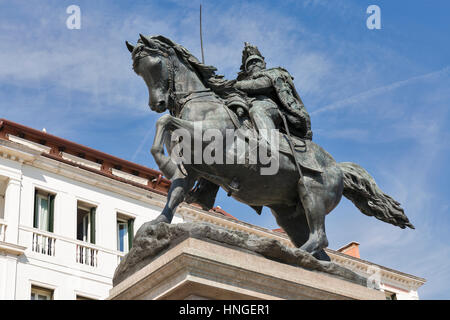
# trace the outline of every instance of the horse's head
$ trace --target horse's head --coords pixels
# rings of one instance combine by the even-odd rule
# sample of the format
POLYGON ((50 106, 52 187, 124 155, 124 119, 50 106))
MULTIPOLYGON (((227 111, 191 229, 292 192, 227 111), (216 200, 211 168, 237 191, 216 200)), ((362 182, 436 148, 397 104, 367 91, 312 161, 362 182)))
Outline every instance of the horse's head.
POLYGON ((150 38, 140 35, 140 39, 136 45, 136 46, 131 45, 127 40, 126 44, 127 48, 131 52, 133 61, 133 70, 144 79, 149 91, 149 102, 148 104, 151 110, 161 113, 168 109, 171 97, 172 86, 171 63, 168 54, 154 41, 150 38))

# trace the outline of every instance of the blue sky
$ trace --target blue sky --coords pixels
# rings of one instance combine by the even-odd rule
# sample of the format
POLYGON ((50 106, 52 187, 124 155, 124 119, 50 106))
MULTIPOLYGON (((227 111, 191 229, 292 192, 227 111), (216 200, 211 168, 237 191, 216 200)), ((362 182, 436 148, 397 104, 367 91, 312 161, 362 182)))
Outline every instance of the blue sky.
MULTIPOLYGON (((362 258, 395 269, 426 278, 428 282, 418 291, 421 299, 449 299, 450 270, 449 161, 450 41, 450 24, 447 17, 450 7, 448 1, 305 0, 295 1, 202 1, 205 60, 229 79, 234 79, 239 68, 244 40, 257 45, 266 59, 268 67, 283 66, 295 77, 295 84, 311 116, 315 142, 325 148, 338 162, 347 161, 358 163, 371 173, 383 190, 401 202, 416 230, 403 230, 361 214, 345 197, 327 218, 326 225, 330 248, 336 249, 352 241, 359 241, 362 258), (366 8, 373 3, 381 8, 381 30, 368 30, 366 8)), ((0 1, 0 117, 38 129, 46 128, 47 132, 156 169, 149 151, 154 133, 154 123, 158 116, 147 107, 147 89, 143 81, 132 72, 129 53, 123 44, 126 39, 135 44, 139 33, 150 35, 162 34, 183 45, 201 58, 198 25, 199 1, 45 1, 0 1), (66 8, 73 3, 81 7, 81 30, 66 29, 66 8)), ((260 217, 246 206, 235 201, 221 192, 216 203, 239 219, 268 228, 277 228, 275 221, 267 208, 260 217)))

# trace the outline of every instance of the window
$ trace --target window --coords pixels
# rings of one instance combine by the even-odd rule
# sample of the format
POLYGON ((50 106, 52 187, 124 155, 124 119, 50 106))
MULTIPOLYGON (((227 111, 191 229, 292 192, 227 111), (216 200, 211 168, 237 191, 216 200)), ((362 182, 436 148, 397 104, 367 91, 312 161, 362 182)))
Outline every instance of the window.
POLYGON ((82 241, 91 243, 95 245, 95 221, 96 207, 91 206, 82 202, 78 202, 77 209, 77 239, 82 241))
POLYGON ((35 194, 35 201, 34 216, 33 227, 41 230, 49 232, 53 232, 54 224, 54 207, 55 195, 46 192, 41 190, 36 189, 35 194))
MULTIPOLYGON (((33 227, 42 231, 49 232, 54 232, 54 209, 55 195, 42 190, 35 189, 34 203, 35 201, 34 210, 33 227)), ((48 235, 37 232, 33 232, 32 251, 52 256, 55 256, 55 243, 56 239, 48 235)))
POLYGON ((117 223, 117 250, 127 254, 131 248, 134 235, 134 219, 125 217, 118 214, 117 223))
POLYGON ((385 291, 386 300, 397 300, 397 298, 396 293, 394 293, 389 291, 385 291))
POLYGON ((40 287, 36 286, 33 285, 31 288, 31 300, 53 300, 53 290, 40 287))

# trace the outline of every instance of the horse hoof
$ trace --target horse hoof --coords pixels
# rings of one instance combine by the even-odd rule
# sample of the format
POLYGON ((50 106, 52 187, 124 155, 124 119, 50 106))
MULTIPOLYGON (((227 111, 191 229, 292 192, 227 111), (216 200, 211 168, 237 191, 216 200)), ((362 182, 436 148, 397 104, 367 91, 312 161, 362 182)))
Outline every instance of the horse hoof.
POLYGON ((169 222, 168 219, 163 215, 159 215, 156 219, 152 220, 149 222, 151 225, 155 225, 161 223, 166 223, 170 224, 170 220, 169 222))
POLYGON ((326 261, 331 262, 331 260, 330 258, 324 250, 323 249, 319 251, 312 255, 315 257, 315 258, 321 261, 326 261))

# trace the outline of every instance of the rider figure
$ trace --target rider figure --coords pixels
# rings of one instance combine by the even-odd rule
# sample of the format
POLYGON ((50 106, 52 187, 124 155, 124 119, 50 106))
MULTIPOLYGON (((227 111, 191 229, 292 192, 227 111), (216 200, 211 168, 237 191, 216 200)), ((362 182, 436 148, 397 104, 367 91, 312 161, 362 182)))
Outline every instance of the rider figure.
POLYGON ((242 64, 234 87, 239 90, 246 92, 252 98, 252 103, 249 114, 255 125, 265 140, 270 143, 269 137, 267 135, 270 130, 279 128, 282 121, 279 111, 280 110, 286 118, 290 133, 300 138, 311 140, 312 135, 310 118, 293 84, 293 79, 285 69, 281 68, 266 69, 266 64, 263 57, 257 47, 245 42, 245 47, 242 54, 242 64), (268 129, 267 133, 260 129, 268 129))

